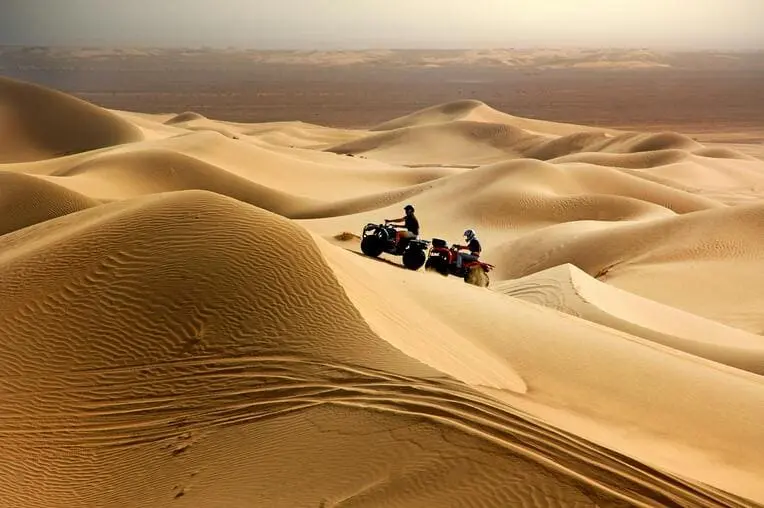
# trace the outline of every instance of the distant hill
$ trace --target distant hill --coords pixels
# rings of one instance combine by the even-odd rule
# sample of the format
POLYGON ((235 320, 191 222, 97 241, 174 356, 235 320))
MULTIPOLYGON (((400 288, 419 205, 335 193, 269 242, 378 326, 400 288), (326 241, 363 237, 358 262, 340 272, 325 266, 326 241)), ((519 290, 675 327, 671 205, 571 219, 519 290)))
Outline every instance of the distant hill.
POLYGON ((91 67, 122 65, 153 68, 159 64, 166 66, 216 63, 220 65, 234 66, 258 64, 299 66, 308 65, 326 67, 375 65, 413 68, 474 66, 529 70, 562 69, 651 69, 666 68, 696 70, 764 69, 764 52, 672 52, 641 49, 506 49, 480 50, 387 50, 349 51, 265 51, 241 49, 183 48, 176 49, 162 48, 36 47, 0 46, 0 68, 58 68, 62 66, 91 67))

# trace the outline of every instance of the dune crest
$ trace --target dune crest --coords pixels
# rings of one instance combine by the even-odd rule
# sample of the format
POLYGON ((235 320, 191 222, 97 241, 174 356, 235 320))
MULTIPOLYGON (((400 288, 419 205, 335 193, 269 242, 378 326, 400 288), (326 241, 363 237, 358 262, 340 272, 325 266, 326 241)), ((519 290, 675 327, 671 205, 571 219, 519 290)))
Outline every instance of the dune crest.
POLYGON ((585 131, 599 133, 614 133, 619 132, 614 130, 588 127, 584 126, 517 117, 497 110, 482 101, 471 99, 465 99, 432 106, 372 127, 370 131, 380 131, 445 122, 462 121, 470 121, 508 124, 535 134, 556 136, 573 134, 585 131))
POLYGON ((204 116, 198 113, 191 111, 188 111, 175 115, 171 118, 165 121, 164 123, 170 125, 182 123, 186 123, 191 121, 200 120, 207 120, 204 116))
POLYGON ((56 91, 3 78, 0 82, 0 337, 0 453, 0 500, 9 506, 241 507, 460 506, 607 506, 764 507, 763 458, 756 444, 764 442, 763 235, 764 161, 755 147, 701 143, 680 132, 627 132, 517 117, 471 99, 436 105, 367 129, 339 129, 296 121, 251 124, 219 121, 190 111, 155 114, 104 109, 56 91), (461 242, 464 228, 475 228, 484 248, 480 258, 496 266, 487 289, 467 284, 460 278, 402 269, 400 256, 368 258, 358 248, 363 225, 401 216, 406 203, 415 204, 423 238, 461 242))

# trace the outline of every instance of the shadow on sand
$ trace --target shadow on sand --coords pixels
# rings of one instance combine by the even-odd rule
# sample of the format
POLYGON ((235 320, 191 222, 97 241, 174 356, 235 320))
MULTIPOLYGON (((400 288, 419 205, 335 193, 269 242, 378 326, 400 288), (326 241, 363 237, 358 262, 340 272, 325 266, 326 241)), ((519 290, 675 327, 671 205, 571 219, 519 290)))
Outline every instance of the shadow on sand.
MULTIPOLYGON (((388 259, 381 257, 371 257, 366 255, 361 252, 347 248, 344 249, 347 251, 364 258, 373 261, 387 264, 395 267, 401 269, 408 270, 399 262, 395 262, 394 260, 388 259)), ((421 269, 416 271, 422 271, 421 269)))

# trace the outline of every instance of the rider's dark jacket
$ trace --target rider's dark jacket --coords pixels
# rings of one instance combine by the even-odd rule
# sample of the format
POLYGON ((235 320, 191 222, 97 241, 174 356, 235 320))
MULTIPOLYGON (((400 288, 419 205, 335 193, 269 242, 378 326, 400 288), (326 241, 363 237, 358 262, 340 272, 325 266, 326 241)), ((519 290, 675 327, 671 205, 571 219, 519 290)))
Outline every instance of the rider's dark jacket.
POLYGON ((404 223, 408 231, 415 235, 419 235, 419 223, 414 213, 412 213, 405 216, 404 223))
POLYGON ((477 238, 473 238, 468 244, 467 247, 470 251, 472 255, 479 256, 481 252, 481 246, 477 238))

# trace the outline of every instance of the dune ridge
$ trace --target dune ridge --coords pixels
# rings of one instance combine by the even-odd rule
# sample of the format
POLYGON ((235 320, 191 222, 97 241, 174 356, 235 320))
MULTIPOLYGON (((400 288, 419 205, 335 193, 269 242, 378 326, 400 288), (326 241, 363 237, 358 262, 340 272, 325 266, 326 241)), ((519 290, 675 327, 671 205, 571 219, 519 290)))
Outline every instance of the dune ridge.
POLYGON ((731 146, 706 146, 679 132, 634 133, 515 117, 475 100, 436 105, 367 129, 345 130, 298 122, 250 124, 217 121, 190 111, 155 115, 105 109, 42 87, 2 78, 0 129, 12 134, 0 142, 0 428, 0 506, 72 506, 480 506, 764 507, 763 460, 755 444, 764 442, 764 319, 761 295, 764 162, 731 146), (400 258, 360 256, 357 236, 365 223, 401 216, 404 203, 415 203, 424 236, 459 241, 464 227, 475 227, 484 247, 483 259, 496 265, 489 288, 474 287, 457 278, 400 269, 400 258))
POLYGON ((445 122, 451 122, 460 120, 504 124, 535 133, 559 136, 583 132, 606 133, 615 133, 619 131, 609 129, 605 129, 533 119, 517 117, 494 109, 482 101, 471 99, 465 99, 439 105, 435 105, 383 123, 368 129, 372 131, 380 131, 445 122))
POLYGON ((582 127, 541 121, 521 121, 515 117, 496 111, 480 101, 459 101, 455 103, 428 108, 385 126, 372 129, 370 135, 360 137, 323 149, 334 153, 360 155, 397 164, 443 164, 444 160, 451 164, 483 164, 511 159, 533 159, 557 162, 585 162, 622 168, 645 169, 681 162, 687 159, 726 159, 759 162, 756 158, 731 147, 706 147, 688 136, 674 132, 643 133, 596 129, 586 130, 582 127))

